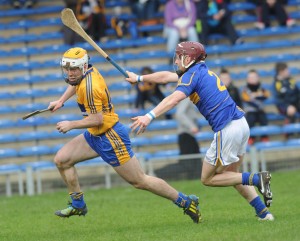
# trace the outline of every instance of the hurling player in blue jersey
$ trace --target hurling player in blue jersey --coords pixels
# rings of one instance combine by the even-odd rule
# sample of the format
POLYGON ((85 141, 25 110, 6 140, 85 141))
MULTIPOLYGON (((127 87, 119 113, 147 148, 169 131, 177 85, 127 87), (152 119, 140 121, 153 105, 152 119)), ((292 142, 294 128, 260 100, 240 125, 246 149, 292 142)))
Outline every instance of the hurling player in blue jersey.
POLYGON ((272 193, 270 189, 270 183, 271 175, 269 172, 251 173, 240 173, 239 169, 245 153, 250 131, 243 112, 231 98, 225 86, 220 79, 214 72, 210 71, 205 63, 206 53, 203 45, 197 42, 182 42, 177 45, 174 59, 174 63, 177 67, 176 73, 165 71, 157 72, 152 74, 140 76, 128 71, 129 78, 125 79, 131 83, 135 83, 140 81, 158 83, 178 82, 176 89, 172 94, 168 96, 150 112, 145 115, 132 118, 134 122, 131 126, 132 131, 137 131, 137 134, 143 133, 152 120, 173 108, 182 100, 188 97, 196 106, 201 114, 206 118, 215 134, 210 147, 207 152, 204 160, 202 169, 201 180, 204 185, 217 187, 234 186, 239 193, 246 199, 255 210, 259 220, 274 220, 273 216, 268 209, 272 201, 272 193), (264 203, 260 198, 254 187, 255 185, 264 198, 264 203))

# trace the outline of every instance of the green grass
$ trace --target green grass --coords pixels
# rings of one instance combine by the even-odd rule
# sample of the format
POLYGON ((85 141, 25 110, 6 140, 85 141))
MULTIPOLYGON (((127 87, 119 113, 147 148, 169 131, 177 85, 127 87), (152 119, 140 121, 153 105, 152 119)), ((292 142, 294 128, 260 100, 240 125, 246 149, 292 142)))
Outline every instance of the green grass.
POLYGON ((200 196, 200 203, 204 221, 200 224, 194 224, 187 215, 183 215, 182 211, 169 201, 156 196, 144 191, 136 190, 132 187, 114 188, 110 190, 85 190, 85 199, 88 205, 89 211, 87 217, 72 217, 68 219, 57 218, 53 213, 58 209, 65 207, 67 199, 67 192, 63 191, 31 197, 21 197, 15 196, 10 198, 2 197, 0 201, 1 208, 0 221, 0 241, 92 241, 96 240, 111 241, 192 241, 204 240, 221 241, 248 241, 260 240, 267 241, 282 241, 299 240, 300 216, 299 210, 300 198, 299 186, 300 180, 300 170, 291 172, 276 172, 272 174, 272 190, 274 195, 273 204, 271 210, 277 220, 273 222, 260 222, 256 220, 254 211, 236 192, 233 188, 217 188, 205 187, 198 181, 183 181, 171 183, 174 187, 186 193, 194 193, 200 196))

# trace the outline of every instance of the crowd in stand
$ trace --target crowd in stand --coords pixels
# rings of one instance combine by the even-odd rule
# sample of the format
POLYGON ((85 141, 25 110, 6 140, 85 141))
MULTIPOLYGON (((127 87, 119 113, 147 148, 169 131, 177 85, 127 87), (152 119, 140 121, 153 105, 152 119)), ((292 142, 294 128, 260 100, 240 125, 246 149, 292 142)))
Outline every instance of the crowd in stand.
MULTIPOLYGON (((208 37, 212 34, 219 33, 227 37, 231 45, 243 44, 244 40, 239 36, 232 21, 232 13, 229 8, 230 0, 168 0, 164 6, 164 14, 163 18, 164 28, 163 35, 167 38, 166 48, 170 55, 169 64, 174 60, 171 56, 178 42, 185 41, 199 41, 206 46, 211 44, 208 37)), ((223 81, 237 105, 244 109, 250 127, 257 125, 269 125, 265 110, 264 101, 272 96, 275 98, 278 112, 287 118, 285 123, 296 123, 300 107, 300 93, 295 80, 290 74, 286 63, 276 63, 274 69, 275 73, 272 91, 265 89, 262 85, 263 81, 260 77, 257 70, 253 69, 249 70, 243 89, 239 90, 234 84, 227 69, 221 69, 218 76, 223 81)), ((160 23, 159 19, 156 17, 162 3, 158 0, 128 0, 131 13, 135 18, 123 19, 120 7, 115 7, 113 16, 108 21, 104 0, 64 0, 65 6, 72 9, 81 25, 95 41, 106 41, 106 32, 107 28, 114 28, 116 38, 122 38, 127 35, 134 39, 139 37, 138 26, 160 23)), ((287 0, 265 0, 261 1, 247 0, 256 5, 255 12, 250 14, 256 14, 255 28, 262 29, 270 27, 273 20, 275 24, 288 27, 295 25, 295 20, 290 18, 286 9, 287 0)), ((136 86, 137 96, 135 108, 144 109, 147 101, 156 106, 164 97, 159 85, 151 86, 140 84, 136 86)), ((78 35, 68 28, 64 26, 64 43, 74 46, 77 42, 84 41, 78 35)), ((39 1, 11 0, 12 5, 16 8, 31 7, 39 1)), ((142 71, 151 72, 152 70, 146 67, 142 71)), ((255 142, 254 138, 250 138, 249 144, 255 142)), ((268 136, 263 136, 261 140, 268 140, 268 136)), ((169 115, 165 116, 168 120, 173 117, 169 115)), ((143 33, 143 36, 148 36, 148 33, 143 33)))

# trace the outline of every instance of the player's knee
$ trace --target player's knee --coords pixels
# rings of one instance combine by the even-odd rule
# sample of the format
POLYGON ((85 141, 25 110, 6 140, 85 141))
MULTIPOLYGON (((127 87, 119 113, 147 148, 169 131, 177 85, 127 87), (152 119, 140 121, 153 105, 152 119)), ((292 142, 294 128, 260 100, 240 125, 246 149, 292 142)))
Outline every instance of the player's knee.
POLYGON ((70 166, 69 162, 64 159, 66 158, 62 158, 64 157, 58 153, 54 158, 54 162, 57 167, 57 168, 61 169, 65 169, 69 167, 70 167, 70 166))
POLYGON ((137 189, 146 190, 147 189, 145 184, 144 183, 139 181, 137 182, 131 181, 133 182, 129 182, 133 187, 137 189))
POLYGON ((146 190, 150 189, 149 188, 147 183, 144 178, 140 178, 136 180, 132 180, 128 181, 131 185, 137 189, 146 190))
POLYGON ((206 177, 203 177, 202 175, 201 180, 202 184, 206 186, 212 186, 211 179, 206 177))

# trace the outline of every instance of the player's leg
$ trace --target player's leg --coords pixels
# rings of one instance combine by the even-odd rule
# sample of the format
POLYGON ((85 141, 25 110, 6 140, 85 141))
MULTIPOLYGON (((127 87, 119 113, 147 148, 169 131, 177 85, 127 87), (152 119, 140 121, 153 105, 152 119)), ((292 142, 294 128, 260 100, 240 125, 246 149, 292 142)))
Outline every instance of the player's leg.
POLYGON ((246 152, 246 148, 249 135, 249 129, 245 118, 233 121, 229 124, 221 131, 215 133, 214 139, 209 149, 206 154, 203 164, 201 181, 202 181, 204 185, 211 186, 234 186, 240 184, 254 186, 256 186, 260 192, 264 195, 266 205, 270 206, 272 199, 272 194, 270 188, 270 180, 271 176, 268 172, 254 173, 255 174, 247 173, 240 173, 229 171, 225 171, 228 166, 239 161, 239 158, 246 152))
MULTIPOLYGON (((268 220, 273 221, 274 219, 273 215, 271 214, 266 206, 262 201, 256 191, 254 187, 255 186, 248 186, 240 184, 239 185, 235 185, 234 188, 238 191, 241 196, 245 198, 250 205, 255 209, 256 214, 259 218, 259 220, 268 220)), ((243 160, 243 156, 240 156, 240 158, 239 162, 234 163, 228 166, 229 167, 225 170, 227 171, 234 172, 239 172, 241 164, 243 160)))
POLYGON ((198 197, 192 195, 188 196, 180 192, 179 192, 165 181, 163 179, 151 176, 145 174, 141 167, 139 162, 134 155, 130 160, 123 164, 114 168, 117 173, 125 180, 136 188, 149 191, 155 194, 170 200, 174 202, 178 206, 184 209, 184 212, 192 218, 195 223, 199 222, 201 217, 198 205, 198 197))
POLYGON ((67 186, 71 200, 67 208, 58 211, 54 213, 61 217, 68 217, 74 215, 84 215, 87 213, 87 209, 86 205, 84 201, 83 193, 80 188, 77 172, 74 166, 76 163, 98 156, 98 154, 90 147, 82 134, 73 139, 67 143, 59 150, 55 156, 54 161, 63 179, 67 186))

